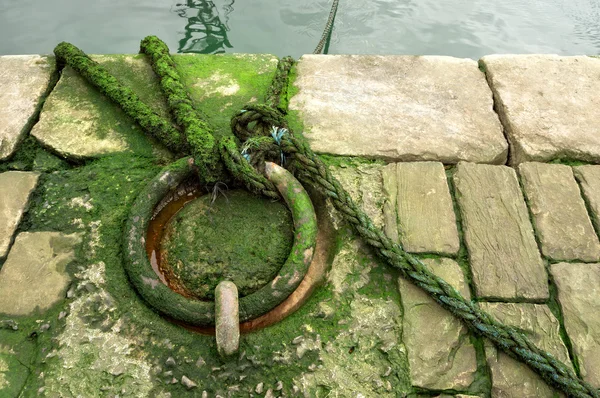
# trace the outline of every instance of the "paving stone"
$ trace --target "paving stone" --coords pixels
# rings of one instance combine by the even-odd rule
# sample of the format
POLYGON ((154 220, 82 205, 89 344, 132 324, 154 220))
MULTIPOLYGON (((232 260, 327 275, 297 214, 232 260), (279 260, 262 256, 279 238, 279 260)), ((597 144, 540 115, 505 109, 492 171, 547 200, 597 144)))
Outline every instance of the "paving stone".
POLYGON ((39 174, 32 172, 8 171, 0 174, 0 258, 4 257, 8 254, 8 250, 14 233, 22 217, 28 206, 30 196, 37 184, 39 174))
MULTIPOLYGON (((399 286, 404 310, 403 325, 403 340, 407 348, 412 385, 424 388, 440 390, 445 389, 453 389, 464 390, 474 381, 474 374, 477 368, 474 346, 470 343, 468 331, 461 321, 439 305, 426 293, 411 283, 400 277, 399 286)), ((451 259, 423 259, 424 264, 434 273, 444 279, 458 290, 465 298, 470 299, 469 289, 460 266, 451 259)))
POLYGON ((291 100, 289 109, 298 110, 306 128, 305 134, 315 151, 330 154, 375 157, 393 161, 412 161, 431 160, 454 164, 461 160, 502 164, 506 161, 508 147, 497 116, 493 111, 492 95, 483 75, 474 60, 434 56, 315 55, 304 55, 298 63, 296 85, 300 90, 291 100))
MULTIPOLYGON (((570 361, 566 347, 561 339, 559 330, 560 326, 559 322, 546 305, 519 303, 480 303, 481 308, 503 323, 517 328, 527 335, 535 345, 554 355, 557 359, 570 366, 570 361)), ((490 342, 486 342, 486 353, 487 361, 492 373, 492 397, 520 397, 525 398, 554 397, 555 391, 550 387, 536 374, 529 367, 498 351, 490 342)))
POLYGON ((566 331, 571 340, 575 354, 579 361, 580 369, 583 379, 596 387, 600 388, 600 281, 600 264, 585 264, 559 263, 551 266, 551 272, 558 288, 558 299, 562 309, 566 331))
POLYGON ((521 298, 532 299, 546 299, 548 295, 547 275, 536 243, 527 208, 514 169, 504 166, 481 165, 466 163, 459 163, 454 179, 458 201, 462 217, 465 241, 468 250, 476 293, 479 297, 511 299, 521 298))
MULTIPOLYGON (((63 72, 61 79, 44 105, 40 120, 31 133, 44 144, 65 157, 77 159, 92 158, 115 152, 132 152, 143 155, 158 154, 162 156, 169 156, 164 148, 145 136, 140 127, 100 93, 83 80, 75 71, 67 67, 63 72)), ((229 122, 231 116, 249 102, 262 100, 277 64, 277 59, 269 55, 192 55, 173 56, 177 67, 195 105, 204 112, 210 124, 219 132, 230 131, 229 122)), ((125 85, 129 87, 152 109, 164 118, 170 120, 164 96, 159 86, 157 77, 143 55, 94 55, 93 59, 102 65, 125 85)))
POLYGON ((384 229, 385 235, 395 242, 399 242, 397 203, 398 192, 397 175, 397 163, 391 163, 382 168, 382 172, 383 194, 385 198, 383 206, 384 229))
POLYGON ((415 162, 413 163, 400 163, 396 164, 397 171, 396 178, 397 215, 398 231, 402 245, 408 252, 421 253, 432 252, 452 255, 458 252, 460 245, 455 215, 444 168, 440 162, 415 162))
POLYGON ((52 58, 36 55, 20 55, 18 56, 0 56, 0 161, 10 157, 16 149, 17 145, 27 131, 32 121, 31 118, 34 114, 37 106, 49 83, 54 63, 52 58))
POLYGON ((546 164, 534 162, 527 162, 519 165, 519 172, 540 241, 542 253, 553 260, 563 260, 598 261, 600 257, 600 244, 589 217, 577 183, 574 177, 571 167, 558 164, 546 164))
POLYGON ((600 166, 590 165, 573 167, 574 174, 580 185, 591 211, 591 217, 596 226, 600 226, 600 166))
POLYGON ((491 55, 482 58, 481 62, 485 67, 488 80, 493 90, 498 113, 502 121, 511 146, 510 160, 513 165, 526 161, 546 161, 560 158, 596 162, 600 162, 600 140, 597 122, 600 118, 600 100, 597 95, 600 90, 600 59, 583 56, 561 57, 554 55, 491 55))
MULTIPOLYGON (((360 164, 351 166, 351 165, 329 168, 333 175, 340 183, 349 194, 355 203, 362 208, 378 228, 383 228, 384 222, 383 204, 385 201, 383 182, 383 166, 375 164, 360 164)), ((337 229, 341 220, 341 216, 333 208, 331 204, 329 211, 333 219, 334 225, 337 229)))
POLYGON ((74 250, 81 240, 77 234, 67 235, 56 232, 24 232, 17 236, 5 263, 0 271, 0 313, 12 315, 27 315, 32 313, 37 309, 44 311, 65 297, 65 293, 71 278, 64 269, 75 257, 74 250))

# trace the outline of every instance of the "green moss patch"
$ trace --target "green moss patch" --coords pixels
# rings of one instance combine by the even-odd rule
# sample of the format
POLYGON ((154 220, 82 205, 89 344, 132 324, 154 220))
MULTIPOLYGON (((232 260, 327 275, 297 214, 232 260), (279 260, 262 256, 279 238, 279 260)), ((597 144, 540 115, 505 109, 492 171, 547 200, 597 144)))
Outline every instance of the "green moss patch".
POLYGON ((238 113, 248 103, 261 103, 274 76, 277 65, 277 58, 271 55, 255 54, 231 54, 215 55, 187 54, 173 56, 177 68, 183 84, 188 90, 196 108, 204 113, 208 122, 214 128, 216 136, 220 137, 231 133, 230 124, 231 117, 238 113))
POLYGON ((246 191, 237 190, 223 193, 214 200, 210 195, 203 196, 186 205, 171 221, 165 233, 162 246, 162 266, 171 268, 173 273, 190 293, 197 297, 214 300, 214 289, 221 280, 230 280, 235 283, 242 297, 254 292, 274 278, 289 255, 293 240, 293 228, 291 216, 285 205, 280 202, 271 202, 252 195, 246 191))

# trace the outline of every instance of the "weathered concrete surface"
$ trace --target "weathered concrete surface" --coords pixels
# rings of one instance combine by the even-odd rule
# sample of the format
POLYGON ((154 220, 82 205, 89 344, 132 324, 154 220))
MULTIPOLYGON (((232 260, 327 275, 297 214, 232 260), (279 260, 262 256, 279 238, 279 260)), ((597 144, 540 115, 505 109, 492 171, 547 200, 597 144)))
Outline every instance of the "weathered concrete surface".
POLYGON ((236 286, 233 282, 227 281, 223 281, 218 284, 215 290, 215 324, 217 348, 220 355, 225 358, 234 354, 238 351, 240 335, 239 320, 239 308, 238 291, 236 286))
POLYGON ((49 83, 54 63, 51 58, 37 55, 23 55, 21 56, 0 56, 0 161, 10 157, 15 150, 18 143, 26 132, 30 119, 34 113, 41 97, 44 93, 49 83))
POLYGON ((570 166, 555 164, 546 164, 534 162, 520 163, 519 171, 540 242, 542 253, 553 260, 577 260, 591 262, 600 260, 600 244, 589 217, 577 183, 570 166))
POLYGON ((402 161, 433 160, 445 163, 455 163, 461 160, 490 163, 506 163, 507 145, 497 116, 493 111, 492 96, 484 76, 478 69, 475 61, 448 57, 420 56, 303 55, 298 64, 298 73, 295 84, 300 90, 290 101, 290 109, 298 110, 306 128, 305 134, 316 152, 344 155, 375 157, 402 161))
MULTIPOLYGON (((475 350, 469 339, 469 333, 461 321, 439 305, 426 293, 411 283, 400 277, 399 286, 404 310, 403 325, 403 339, 408 351, 411 379, 414 386, 431 389, 450 389, 465 390, 474 380, 474 374, 477 368, 475 350)), ((470 299, 470 292, 463 273, 459 265, 451 259, 427 259, 422 262, 435 274, 441 277, 457 289, 465 298, 470 299)))
MULTIPOLYGON (((451 255, 456 254, 460 246, 456 221, 445 172, 443 165, 438 162, 416 162, 412 163, 396 163, 396 181, 397 187, 395 191, 398 229, 400 241, 407 252, 421 253, 432 252, 451 255)), ((396 222, 393 212, 391 216, 385 216, 386 221, 396 222)), ((384 214, 391 210, 384 208, 384 214)), ((389 201, 394 199, 389 197, 389 201)))
POLYGON ((464 236, 468 250, 475 288, 479 297, 511 299, 519 298, 534 299, 544 299, 548 297, 547 275, 535 240, 526 205, 514 169, 504 166, 481 165, 466 163, 459 163, 454 179, 458 200, 463 222, 464 236))
MULTIPOLYGON (((570 365, 570 361, 567 350, 561 339, 559 331, 560 326, 559 322, 546 305, 502 303, 480 303, 481 308, 492 315, 499 321, 507 325, 515 327, 524 332, 536 346, 550 353, 565 364, 570 365)), ((525 365, 513 359, 496 349, 489 341, 486 345, 486 353, 487 361, 492 373, 492 397, 520 397, 525 398, 554 397, 555 391, 530 369, 525 365)))
POLYGON ((579 361, 581 373, 583 379, 600 389, 600 264, 585 264, 559 263, 551 266, 551 272, 558 288, 558 299, 561 305, 566 329, 573 345, 574 352, 579 361))
POLYGON ((74 249, 80 242, 81 238, 77 234, 67 235, 56 232, 25 232, 18 235, 5 263, 0 271, 0 313, 11 315, 27 315, 38 309, 42 311, 64 298, 64 294, 70 280, 71 279, 65 270, 66 265, 74 259, 74 249))
POLYGON ((600 100, 597 94, 600 90, 600 59, 583 56, 569 57, 561 57, 554 55, 491 55, 483 57, 481 61, 486 70, 487 77, 494 94, 498 113, 502 121, 511 145, 510 163, 516 164, 526 161, 547 161, 552 159, 563 158, 596 162, 600 162, 600 141, 597 122, 600 118, 600 100))
POLYGON ((584 195, 590 208, 592 219, 596 226, 600 226, 600 166, 590 165, 573 167, 574 174, 582 189, 584 195))
POLYGON ((23 215, 27 208, 30 196, 37 184, 39 176, 39 173, 29 172, 8 171, 0 174, 0 258, 5 257, 8 253, 9 246, 15 231, 23 215))
POLYGON ((397 207, 398 188, 397 179, 397 163, 391 163, 382 168, 381 174, 382 176, 383 192, 385 199, 383 205, 384 228, 385 235, 395 242, 399 242, 398 220, 397 207))

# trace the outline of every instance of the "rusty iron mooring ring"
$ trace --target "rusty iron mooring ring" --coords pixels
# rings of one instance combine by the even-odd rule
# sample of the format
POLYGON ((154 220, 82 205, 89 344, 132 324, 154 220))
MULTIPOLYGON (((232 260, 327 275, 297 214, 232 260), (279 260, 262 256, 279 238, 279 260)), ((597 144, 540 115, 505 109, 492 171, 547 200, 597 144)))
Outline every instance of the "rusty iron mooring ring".
MULTIPOLYGON (((131 282, 146 302, 157 311, 171 318, 196 326, 213 326, 215 322, 215 303, 187 298, 175 292, 162 283, 150 264, 145 247, 147 229, 155 208, 162 198, 195 172, 193 168, 193 159, 183 158, 165 168, 142 190, 131 208, 124 232, 123 248, 125 256, 125 268, 131 282)), ((300 183, 286 170, 272 163, 266 163, 267 176, 277 187, 287 204, 292 214, 294 225, 294 240, 291 252, 275 279, 255 292, 239 300, 239 314, 240 322, 251 320, 268 312, 284 301, 298 286, 303 279, 312 260, 316 244, 317 226, 315 211, 310 198, 300 183)))

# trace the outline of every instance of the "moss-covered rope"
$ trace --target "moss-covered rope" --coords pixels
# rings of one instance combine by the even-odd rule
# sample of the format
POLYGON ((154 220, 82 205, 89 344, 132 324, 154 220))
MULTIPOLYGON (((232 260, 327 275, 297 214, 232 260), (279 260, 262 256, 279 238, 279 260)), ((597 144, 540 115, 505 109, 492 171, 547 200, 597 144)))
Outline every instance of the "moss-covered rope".
POLYGON ((148 106, 129 88, 123 85, 103 67, 94 61, 78 48, 69 43, 61 42, 54 50, 59 68, 62 69, 66 64, 75 70, 91 84, 115 103, 129 116, 134 120, 149 134, 161 142, 169 149, 178 154, 189 153, 188 145, 183 135, 166 120, 156 113, 148 106))

